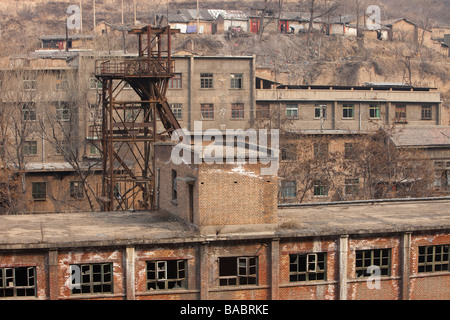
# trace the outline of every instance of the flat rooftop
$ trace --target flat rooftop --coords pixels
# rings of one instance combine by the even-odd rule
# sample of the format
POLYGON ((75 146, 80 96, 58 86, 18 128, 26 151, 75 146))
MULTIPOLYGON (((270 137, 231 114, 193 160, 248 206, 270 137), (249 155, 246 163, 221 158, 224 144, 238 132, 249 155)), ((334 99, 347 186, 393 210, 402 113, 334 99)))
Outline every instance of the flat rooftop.
POLYGON ((19 249, 60 248, 131 245, 148 244, 181 243, 221 240, 256 239, 279 237, 306 237, 388 233, 415 231, 450 231, 450 200, 429 200, 423 201, 389 202, 356 204, 322 205, 292 207, 279 209, 279 225, 277 231, 246 232, 243 225, 240 233, 234 233, 203 236, 192 228, 167 213, 142 211, 130 212, 96 212, 17 215, 0 215, 0 250, 19 249))

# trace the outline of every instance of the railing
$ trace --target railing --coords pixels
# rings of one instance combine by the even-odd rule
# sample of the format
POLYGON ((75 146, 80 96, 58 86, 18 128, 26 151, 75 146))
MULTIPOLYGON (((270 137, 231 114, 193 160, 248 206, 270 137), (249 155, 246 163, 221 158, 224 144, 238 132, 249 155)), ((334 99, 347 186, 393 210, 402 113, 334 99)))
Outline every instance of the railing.
POLYGON ((174 61, 166 58, 151 57, 149 60, 147 56, 142 58, 128 59, 115 59, 103 61, 96 61, 96 65, 95 70, 97 75, 104 76, 168 76, 172 75, 174 68, 174 61))

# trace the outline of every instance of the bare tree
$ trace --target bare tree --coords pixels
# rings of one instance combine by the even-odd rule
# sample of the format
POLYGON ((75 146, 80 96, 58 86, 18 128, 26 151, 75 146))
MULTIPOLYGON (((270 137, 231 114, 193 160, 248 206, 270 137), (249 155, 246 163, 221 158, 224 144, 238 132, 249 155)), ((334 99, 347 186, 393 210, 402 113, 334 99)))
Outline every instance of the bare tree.
POLYGON ((309 21, 307 35, 307 46, 310 47, 311 41, 311 35, 313 28, 314 21, 323 17, 331 14, 337 10, 342 4, 342 0, 307 0, 307 10, 309 14, 309 21))
POLYGON ((32 72, 23 68, 10 69, 1 73, 0 108, 0 129, 1 135, 0 139, 1 157, 1 162, 3 166, 3 178, 7 180, 5 186, 14 181, 15 190, 21 194, 21 197, 14 198, 20 201, 13 204, 11 196, 9 199, 10 213, 15 213, 26 210, 25 200, 27 191, 27 181, 26 179, 27 171, 26 167, 30 156, 37 154, 37 142, 36 105, 39 101, 40 97, 39 91, 36 80, 40 72, 32 72))
POLYGON ((100 204, 95 188, 92 186, 91 181, 95 174, 99 170, 101 163, 101 158, 87 160, 83 158, 83 151, 86 145, 85 137, 80 132, 80 117, 84 114, 83 110, 89 111, 86 113, 95 112, 88 107, 87 100, 87 88, 81 87, 76 73, 65 73, 63 76, 65 86, 64 90, 58 100, 52 102, 57 104, 57 109, 47 108, 39 122, 41 135, 64 159, 71 167, 74 171, 75 176, 80 180, 84 195, 91 211, 96 211, 96 204, 100 204))

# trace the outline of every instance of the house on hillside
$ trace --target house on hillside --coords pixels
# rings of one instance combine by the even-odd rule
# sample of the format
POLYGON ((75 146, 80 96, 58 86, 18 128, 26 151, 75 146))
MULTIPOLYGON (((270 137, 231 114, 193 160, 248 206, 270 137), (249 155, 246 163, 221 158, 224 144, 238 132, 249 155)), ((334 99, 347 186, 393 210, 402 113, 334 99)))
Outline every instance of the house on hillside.
POLYGON ((249 21, 248 14, 241 10, 214 10, 212 9, 208 11, 215 21, 212 27, 213 34, 222 34, 228 32, 232 28, 238 28, 242 32, 246 33, 249 32, 249 21))
POLYGON ((116 37, 122 36, 124 32, 127 32, 132 29, 128 26, 124 25, 120 25, 109 23, 105 21, 102 21, 97 24, 95 30, 95 34, 98 36, 107 35, 118 36, 116 37))
POLYGON ((214 19, 211 15, 207 9, 201 9, 197 11, 196 9, 179 9, 178 14, 183 16, 188 19, 186 33, 213 34, 213 27, 214 19))
POLYGON ((44 50, 66 50, 83 49, 92 48, 93 42, 93 35, 74 34, 68 35, 64 35, 59 34, 55 35, 45 35, 39 38, 40 42, 40 48, 44 50))

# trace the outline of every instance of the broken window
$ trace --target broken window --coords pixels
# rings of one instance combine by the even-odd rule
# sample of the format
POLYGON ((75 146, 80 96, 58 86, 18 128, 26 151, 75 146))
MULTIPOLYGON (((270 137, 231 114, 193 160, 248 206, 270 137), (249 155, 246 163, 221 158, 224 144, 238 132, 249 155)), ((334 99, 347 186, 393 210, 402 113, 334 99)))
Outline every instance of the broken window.
POLYGON ((430 106, 422 106, 421 115, 421 119, 424 120, 432 120, 432 107, 430 106))
POLYGON ((231 86, 230 84, 231 89, 242 89, 243 87, 243 74, 239 74, 241 73, 237 74, 231 74, 231 86))
POLYGON ((0 268, 0 298, 11 297, 31 297, 36 296, 36 271, 35 267, 17 267, 13 268, 0 268))
POLYGON ((72 285, 71 294, 85 294, 108 293, 113 293, 113 267, 112 263, 97 263, 93 264, 89 264, 71 265, 72 285))
POLYGON ((242 103, 233 103, 231 109, 231 118, 234 119, 244 119, 244 104, 242 103))
POLYGON ((257 285, 257 263, 258 261, 257 257, 226 257, 224 258, 219 258, 219 282, 220 286, 247 285, 257 285))
POLYGON ((418 251, 418 272, 432 272, 449 271, 449 249, 450 245, 446 245, 424 246, 419 246, 418 251))
POLYGON ((201 118, 204 119, 214 119, 214 105, 212 104, 201 104, 201 118))
POLYGON ((146 263, 147 285, 147 290, 159 290, 182 289, 187 289, 186 272, 186 260, 169 260, 167 261, 149 261, 146 263))
POLYGON ((32 196, 34 200, 45 200, 46 198, 46 182, 33 182, 32 185, 32 196))
POLYGON ((323 252, 322 253, 294 254, 289 255, 290 262, 289 263, 289 282, 306 281, 310 281, 321 280, 326 281, 326 260, 327 254, 323 252))
POLYGON ((201 73, 200 76, 200 88, 205 89, 213 88, 213 74, 209 73, 201 73))
POLYGON ((390 271, 391 249, 372 249, 368 250, 356 250, 356 256, 355 265, 356 277, 368 277, 372 275, 368 271, 368 267, 378 267, 380 271, 380 276, 390 276, 390 271))
POLYGON ((354 117, 354 105, 352 104, 343 104, 343 116, 341 116, 345 119, 353 119, 354 117))

